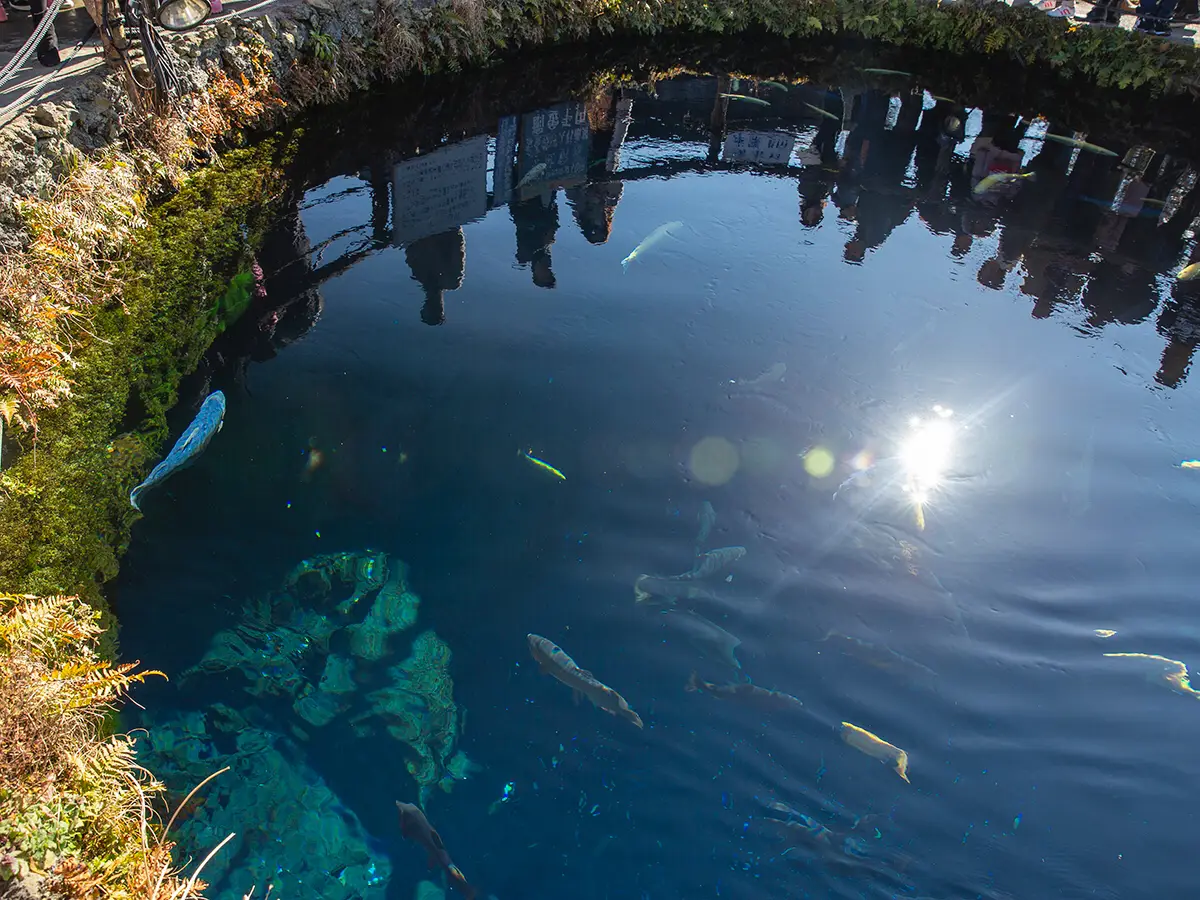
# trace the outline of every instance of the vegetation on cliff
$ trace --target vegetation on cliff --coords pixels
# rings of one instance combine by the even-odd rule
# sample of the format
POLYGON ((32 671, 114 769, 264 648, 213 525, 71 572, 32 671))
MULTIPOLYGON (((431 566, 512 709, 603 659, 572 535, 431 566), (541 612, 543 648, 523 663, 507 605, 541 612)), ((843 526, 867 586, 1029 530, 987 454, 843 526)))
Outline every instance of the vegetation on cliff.
POLYGON ((164 787, 135 761, 133 737, 111 733, 112 713, 128 687, 160 672, 138 671, 136 663, 113 665, 98 653, 99 613, 75 598, 59 596, 44 598, 0 594, 0 887, 15 881, 30 895, 51 894, 69 897, 152 898, 156 896, 180 900, 201 885, 177 877, 161 824, 155 817, 151 803, 164 787))

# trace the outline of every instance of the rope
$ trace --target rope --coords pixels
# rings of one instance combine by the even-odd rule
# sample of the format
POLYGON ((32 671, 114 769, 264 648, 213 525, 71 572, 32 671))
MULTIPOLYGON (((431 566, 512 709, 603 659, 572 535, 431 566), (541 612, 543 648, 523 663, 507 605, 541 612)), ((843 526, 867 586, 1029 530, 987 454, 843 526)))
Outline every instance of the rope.
POLYGON ((65 66, 71 63, 96 32, 94 24, 89 31, 78 43, 70 54, 59 67, 51 69, 35 83, 33 87, 0 109, 0 130, 6 127, 13 121, 20 116, 26 107, 27 102, 37 95, 55 78, 60 74, 65 66))
POLYGON ((64 0, 53 0, 52 4, 46 12, 30 37, 13 58, 0 71, 0 87, 14 76, 16 72, 35 51, 41 40, 54 23, 54 19, 64 0))

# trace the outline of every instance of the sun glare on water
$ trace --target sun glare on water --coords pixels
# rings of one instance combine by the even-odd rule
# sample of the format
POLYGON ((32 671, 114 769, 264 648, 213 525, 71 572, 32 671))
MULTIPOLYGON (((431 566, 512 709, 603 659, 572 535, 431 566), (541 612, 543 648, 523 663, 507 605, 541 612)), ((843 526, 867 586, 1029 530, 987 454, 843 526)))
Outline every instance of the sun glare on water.
POLYGON ((930 418, 913 417, 910 421, 910 432, 901 444, 899 455, 904 471, 904 490, 911 494, 917 509, 918 523, 923 525, 923 508, 941 484, 952 457, 956 430, 951 421, 954 412, 941 406, 934 406, 934 416, 930 418))

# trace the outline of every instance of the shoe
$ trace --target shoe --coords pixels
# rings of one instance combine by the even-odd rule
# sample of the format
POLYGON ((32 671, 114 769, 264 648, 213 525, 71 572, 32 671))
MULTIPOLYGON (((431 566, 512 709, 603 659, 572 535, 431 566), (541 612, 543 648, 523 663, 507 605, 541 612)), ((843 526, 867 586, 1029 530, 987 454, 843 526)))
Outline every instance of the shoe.
POLYGON ((42 66, 50 68, 60 65, 61 59, 58 47, 44 43, 38 47, 36 54, 38 61, 42 66))
POLYGON ((1067 0, 1047 12, 1048 16, 1054 18, 1073 18, 1075 14, 1074 0, 1067 0))
POLYGON ((1169 20, 1165 19, 1155 19, 1151 34, 1162 37, 1167 37, 1171 36, 1171 29, 1169 20))
POLYGON ((1082 16, 1076 15, 1075 19, 1091 25, 1100 26, 1114 26, 1119 25, 1119 17, 1117 12, 1110 7, 1098 5, 1092 8, 1086 15, 1082 16))

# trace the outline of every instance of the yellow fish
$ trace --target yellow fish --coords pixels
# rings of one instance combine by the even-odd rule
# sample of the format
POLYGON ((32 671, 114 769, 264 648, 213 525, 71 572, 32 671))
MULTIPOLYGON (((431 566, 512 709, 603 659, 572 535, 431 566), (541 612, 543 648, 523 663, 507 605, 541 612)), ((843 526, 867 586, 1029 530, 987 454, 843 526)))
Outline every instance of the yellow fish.
POLYGON ((566 476, 559 470, 553 466, 533 456, 528 452, 519 449, 518 454, 526 459, 537 467, 552 474, 561 480, 566 480, 566 476))
POLYGON ((1094 629, 1094 634, 1105 639, 1115 636, 1118 633, 1112 629, 1094 629))
POLYGON ((846 744, 873 758, 890 765, 905 782, 909 782, 908 773, 908 754, 903 750, 887 742, 870 732, 844 720, 841 724, 841 737, 846 744))
POLYGON ((1118 158, 1119 154, 1106 148, 1070 136, 1048 133, 1044 136, 1044 140, 1052 141, 1074 147, 1089 152, 1095 153, 1099 155, 1118 158))
POLYGON ((1180 271, 1175 278, 1180 281, 1190 281, 1200 275, 1200 263, 1192 263, 1180 271))
POLYGON ((1200 460, 1192 459, 1194 460, 1185 460, 1180 463, 1180 467, 1186 469, 1200 469, 1200 460))
POLYGON ((829 111, 810 103, 804 102, 804 105, 820 115, 835 121, 841 121, 841 117, 834 114, 829 111))
POLYGON ((1181 661, 1171 659, 1158 655, 1139 653, 1106 653, 1104 657, 1115 658, 1125 658, 1147 660, 1155 664, 1154 670, 1161 672, 1161 680, 1178 693, 1185 694, 1200 698, 1200 693, 1191 687, 1187 666, 1181 661))
POLYGON ((1022 173, 1012 173, 996 172, 986 176, 975 186, 974 192, 977 196, 985 193, 998 185, 1024 178, 1034 178, 1034 172, 1022 173))

